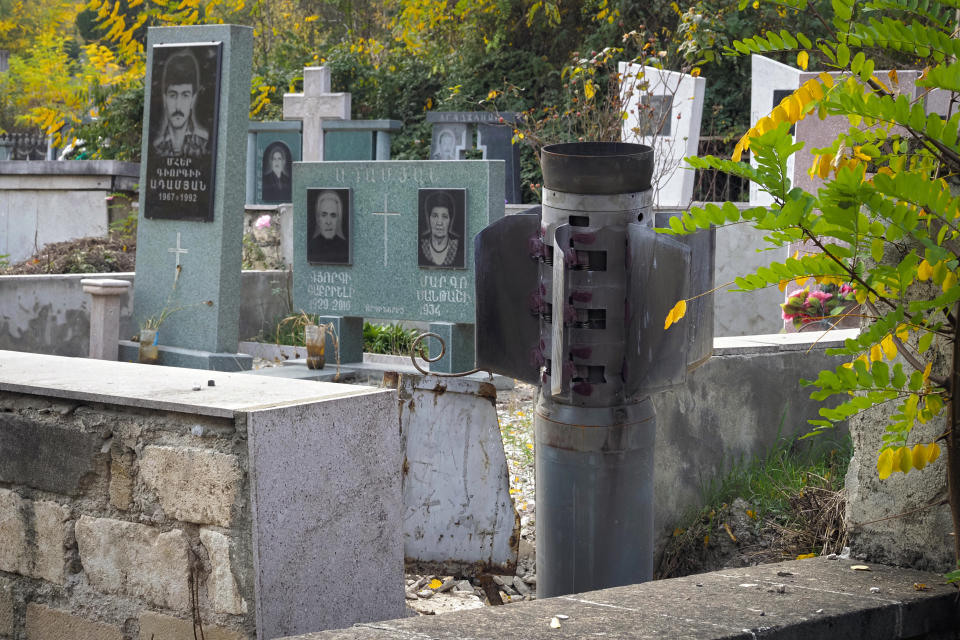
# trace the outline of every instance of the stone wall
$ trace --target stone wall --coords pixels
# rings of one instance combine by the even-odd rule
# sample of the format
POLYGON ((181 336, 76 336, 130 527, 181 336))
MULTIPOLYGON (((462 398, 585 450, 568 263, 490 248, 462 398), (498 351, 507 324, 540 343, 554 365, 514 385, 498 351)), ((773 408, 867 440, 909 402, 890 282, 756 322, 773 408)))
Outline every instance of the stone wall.
POLYGON ((0 637, 53 640, 61 638, 186 638, 192 636, 191 617, 201 614, 205 636, 233 640, 255 636, 250 511, 248 495, 246 434, 236 428, 232 420, 166 412, 133 411, 118 407, 0 391, 0 591, 0 637))
MULTIPOLYGON (((89 352, 90 295, 83 293, 80 280, 86 278, 106 278, 134 280, 133 273, 112 273, 108 274, 84 274, 0 276, 0 349, 76 357, 86 357, 89 352)), ((241 277, 240 338, 247 339, 267 330, 288 312, 288 271, 243 271, 241 277)), ((121 301, 120 339, 131 339, 138 329, 132 320, 133 298, 132 288, 121 301)))
POLYGON ((404 610, 400 506, 401 466, 395 392, 289 379, 282 386, 265 377, 203 371, 187 372, 143 365, 0 351, 0 638, 7 640, 192 640, 197 619, 207 640, 264 639, 400 616, 404 610))

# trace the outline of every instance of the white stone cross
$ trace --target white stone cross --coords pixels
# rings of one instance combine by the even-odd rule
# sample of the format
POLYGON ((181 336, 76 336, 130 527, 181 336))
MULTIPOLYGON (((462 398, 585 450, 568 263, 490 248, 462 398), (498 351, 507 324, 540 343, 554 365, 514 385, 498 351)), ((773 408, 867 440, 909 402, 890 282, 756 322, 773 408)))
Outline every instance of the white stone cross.
POLYGON ((180 264, 180 255, 185 254, 189 252, 187 249, 181 248, 180 244, 181 242, 181 232, 177 232, 176 248, 168 248, 168 252, 175 254, 176 258, 176 266, 179 272, 180 264))
POLYGON ((383 264, 386 268, 387 265, 388 228, 388 216, 397 216, 401 215, 400 212, 391 212, 388 210, 387 199, 387 194, 384 194, 384 211, 380 212, 372 212, 372 215, 383 216, 384 224, 384 252, 383 256, 384 260, 383 264))
POLYGON ((283 120, 302 120, 302 160, 307 161, 323 161, 323 133, 322 122, 326 119, 334 119, 349 120, 351 111, 351 93, 330 93, 331 81, 329 68, 324 67, 305 67, 304 72, 304 93, 284 94, 283 103, 283 120))

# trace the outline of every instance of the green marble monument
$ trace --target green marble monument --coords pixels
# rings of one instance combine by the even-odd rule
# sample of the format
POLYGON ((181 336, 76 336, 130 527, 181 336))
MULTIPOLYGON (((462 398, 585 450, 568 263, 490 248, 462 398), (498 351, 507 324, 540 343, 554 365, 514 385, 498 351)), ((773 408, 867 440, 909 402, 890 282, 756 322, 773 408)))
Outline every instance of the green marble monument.
MULTIPOLYGON (((473 326, 475 321, 473 239, 480 230, 504 215, 504 161, 473 160, 457 162, 431 161, 317 162, 294 163, 293 175, 294 233, 294 307, 334 323, 340 337, 342 363, 362 361, 362 326, 364 319, 427 321, 432 331, 444 337, 448 353, 431 367, 432 371, 457 372, 474 368, 473 326)), ((439 355, 439 344, 430 344, 431 355, 439 355)), ((327 353, 332 355, 332 344, 328 343, 327 353)))
MULTIPOLYGON (((252 28, 230 25, 149 28, 147 38, 147 69, 141 167, 134 314, 140 328, 160 323, 157 342, 160 347, 159 364, 215 370, 249 370, 252 358, 237 353, 242 234, 246 176, 245 167, 252 56, 252 28)), ((120 360, 136 360, 137 343, 121 342, 120 360)))

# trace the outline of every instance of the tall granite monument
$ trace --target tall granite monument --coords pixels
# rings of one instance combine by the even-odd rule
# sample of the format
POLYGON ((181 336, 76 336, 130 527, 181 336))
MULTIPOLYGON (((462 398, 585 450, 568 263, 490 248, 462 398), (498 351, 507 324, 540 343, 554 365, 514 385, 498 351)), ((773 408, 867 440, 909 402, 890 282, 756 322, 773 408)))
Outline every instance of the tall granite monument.
MULTIPOLYGON (((134 315, 141 329, 159 326, 160 364, 216 370, 250 369, 251 357, 238 354, 239 299, 245 175, 244 168, 253 38, 251 28, 227 25, 149 28, 147 39, 147 69, 141 167, 134 315)), ((136 343, 121 343, 121 360, 136 360, 136 343)))

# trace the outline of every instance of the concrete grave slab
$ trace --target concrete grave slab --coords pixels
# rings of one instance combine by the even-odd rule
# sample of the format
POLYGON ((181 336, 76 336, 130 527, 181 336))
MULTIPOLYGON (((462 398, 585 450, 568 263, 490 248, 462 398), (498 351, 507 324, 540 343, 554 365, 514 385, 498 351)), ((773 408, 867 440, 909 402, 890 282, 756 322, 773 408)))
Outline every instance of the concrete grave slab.
MULTIPOLYGON (((174 614, 154 623, 174 625, 189 613, 189 549, 206 549, 201 599, 228 637, 248 637, 255 627, 261 639, 400 616, 404 611, 401 464, 396 392, 320 382, 275 379, 236 373, 180 370, 177 377, 168 369, 138 364, 0 351, 0 392, 7 407, 57 406, 59 399, 87 405, 63 416, 65 423, 82 430, 87 420, 111 431, 111 467, 128 465, 137 479, 132 501, 127 493, 119 514, 104 494, 99 500, 60 498, 68 504, 25 500, 21 478, 10 480, 17 491, 0 490, 0 569, 62 583, 66 570, 69 515, 76 519, 78 566, 108 613, 96 619, 107 622, 114 601, 134 602, 143 609, 161 608, 174 614), (8 514, 35 513, 35 533, 20 518, 8 514)), ((65 606, 80 606, 73 593, 64 594, 65 606)))
POLYGON ((688 207, 693 197, 695 171, 687 167, 683 160, 684 156, 697 156, 706 79, 647 66, 635 65, 621 62, 618 67, 621 78, 621 94, 628 116, 623 124, 621 141, 644 144, 654 148, 655 158, 653 183, 655 207, 688 207))
POLYGON ((701 640, 751 640, 759 637, 781 640, 804 638, 870 638, 874 640, 904 640, 917 637, 952 638, 960 624, 960 617, 955 604, 956 589, 942 584, 937 575, 874 564, 865 572, 852 571, 850 560, 816 559, 778 563, 742 570, 728 570, 584 593, 448 614, 443 616, 412 618, 300 636, 295 640, 377 640, 390 638, 477 639, 519 637, 537 640, 542 638, 606 636, 627 639, 694 638, 701 640), (559 628, 551 627, 551 618, 559 617, 559 628), (915 589, 914 584, 925 584, 925 590, 915 589))
POLYGON ((401 130, 402 122, 398 120, 327 120, 323 122, 324 148, 324 161, 361 161, 390 160, 391 135, 401 130))

